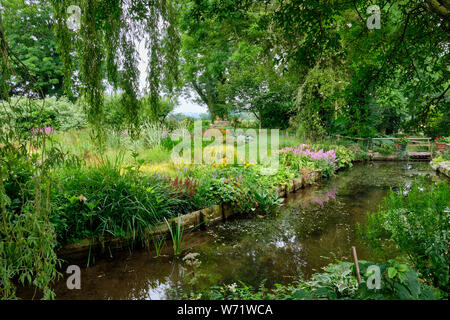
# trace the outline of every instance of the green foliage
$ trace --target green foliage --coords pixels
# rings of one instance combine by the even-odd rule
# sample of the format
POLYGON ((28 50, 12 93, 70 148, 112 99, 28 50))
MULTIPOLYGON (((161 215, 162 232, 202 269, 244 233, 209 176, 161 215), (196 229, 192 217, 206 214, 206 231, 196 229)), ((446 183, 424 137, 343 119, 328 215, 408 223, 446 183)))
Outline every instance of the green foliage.
POLYGON ((160 98, 156 106, 152 106, 150 97, 143 97, 141 100, 143 105, 142 106, 142 112, 140 115, 141 121, 145 122, 146 121, 156 121, 160 123, 164 122, 169 114, 174 110, 175 101, 167 98, 160 98))
MULTIPOLYGON (((8 211, 2 211, 2 221, 3 225, 0 231, 0 296, 4 299, 9 299, 16 298, 15 294, 17 281, 23 285, 30 285, 43 290, 43 299, 53 299, 55 296, 52 290, 51 283, 60 276, 56 268, 60 265, 61 261, 57 258, 54 248, 56 247, 56 236, 54 228, 48 222, 48 208, 36 208, 34 203, 30 202, 21 208, 22 211, 20 215, 14 214, 8 211)), ((2 202, 10 200, 1 192, 2 202)))
POLYGON ((378 152, 385 155, 391 154, 395 152, 396 150, 394 144, 381 144, 380 146, 372 148, 374 152, 378 152))
POLYGON ((74 104, 64 97, 59 98, 51 97, 44 100, 37 99, 33 100, 28 100, 21 97, 11 97, 11 103, 4 108, 0 108, 0 117, 8 118, 8 126, 13 126, 25 134, 30 135, 33 129, 51 127, 56 130, 62 130, 79 129, 86 126, 86 118, 79 104, 74 104))
POLYGON ((449 109, 441 111, 434 106, 430 106, 429 116, 425 123, 425 130, 424 130, 426 134, 432 137, 445 136, 450 136, 450 113, 449 109))
MULTIPOLYGON (((213 44, 197 49, 187 44, 191 50, 190 57, 199 54, 200 59, 220 62, 222 73, 225 65, 229 63, 227 77, 218 77, 219 88, 224 82, 230 98, 237 92, 241 102, 248 104, 255 103, 259 93, 267 94, 261 88, 268 82, 271 88, 269 74, 282 70, 281 79, 298 88, 296 101, 297 111, 290 123, 305 137, 316 138, 332 133, 369 137, 382 133, 388 134, 396 132, 400 129, 424 130, 429 134, 447 135, 449 129, 448 92, 449 87, 446 49, 448 28, 448 8, 433 1, 410 0, 401 2, 387 2, 380 4, 381 28, 372 30, 367 27, 367 1, 334 2, 319 6, 301 1, 266 1, 263 6, 260 2, 230 0, 221 2, 197 1, 189 2, 189 21, 198 35, 205 35, 202 29, 215 30, 218 26, 223 27, 226 39, 220 31, 205 37, 213 44), (287 80, 292 73, 296 75, 296 80, 287 80), (237 28, 229 30, 228 24, 234 24, 237 28)), ((203 65, 199 70, 216 70, 203 65)), ((280 88, 276 88, 275 93, 281 92, 280 88)), ((199 41, 193 43, 199 47, 199 41)))
POLYGON ((191 3, 184 3, 181 19, 181 30, 184 32, 181 38, 181 54, 183 57, 182 71, 185 83, 195 91, 199 97, 197 101, 207 106, 213 120, 218 116, 222 118, 228 116, 229 111, 225 103, 225 98, 220 90, 221 85, 225 80, 225 71, 232 52, 231 45, 226 39, 227 35, 225 28, 230 28, 230 26, 220 25, 213 20, 209 19, 205 19, 201 22, 194 18, 195 13, 192 9, 191 3))
POLYGON ((51 196, 53 208, 51 220, 57 231, 59 245, 89 237, 109 238, 114 237, 130 238, 134 240, 145 240, 148 229, 157 222, 162 222, 164 218, 172 218, 183 206, 184 201, 176 197, 163 177, 151 176, 141 176, 134 166, 122 166, 118 160, 114 163, 107 160, 102 160, 97 167, 79 168, 66 168, 56 171, 56 184, 51 196))
POLYGON ((168 130, 162 125, 150 122, 147 122, 143 124, 141 131, 147 146, 150 148, 153 148, 159 146, 167 146, 171 143, 166 139, 171 139, 168 136, 168 130))
POLYGON ((377 92, 377 99, 371 103, 370 108, 371 115, 370 119, 377 130, 378 131, 387 135, 396 133, 400 129, 404 129, 406 126, 406 120, 408 116, 407 101, 403 92, 404 92, 405 88, 398 88, 398 84, 397 81, 393 80, 390 85, 384 85, 377 92))
POLYGON ((2 159, 6 174, 3 175, 3 189, 8 200, 5 205, 6 210, 19 214, 22 212, 22 207, 29 201, 33 200, 33 184, 32 180, 33 176, 33 164, 24 156, 23 151, 18 153, 18 150, 9 150, 5 148, 2 150, 3 155, 2 159))
POLYGON ((303 155, 302 154, 296 155, 292 153, 284 153, 286 154, 282 154, 280 158, 280 162, 285 166, 291 168, 296 172, 300 172, 303 170, 309 171, 308 170, 312 171, 319 168, 320 166, 317 161, 312 160, 309 156, 303 155))
MULTIPOLYGON (((31 2, 23 0, 3 0, 1 9, 3 17, 3 26, 7 42, 12 50, 22 62, 26 69, 19 65, 17 66, 19 74, 11 83, 9 96, 19 95, 30 90, 28 77, 32 76, 42 92, 38 94, 42 99, 43 95, 54 95, 61 96, 63 92, 63 71, 61 59, 56 51, 56 40, 53 33, 53 28, 54 22, 52 18, 52 8, 48 0, 31 2)), ((0 93, 0 99, 4 97, 0 93)))
POLYGON ((258 116, 261 120, 261 127, 270 129, 275 128, 284 129, 288 128, 290 118, 293 113, 293 108, 294 106, 289 95, 284 95, 281 93, 269 93, 265 94, 262 94, 251 102, 254 109, 258 110, 259 114, 258 116))
POLYGON ((218 204, 223 203, 232 204, 232 210, 237 213, 242 213, 246 214, 254 212, 262 213, 266 213, 270 212, 277 207, 279 203, 278 196, 276 192, 273 177, 268 178, 261 174, 258 169, 253 166, 220 166, 212 170, 205 170, 200 168, 194 169, 189 174, 200 181, 194 198, 200 198, 204 204, 213 203, 218 204))
POLYGON ((447 152, 440 152, 436 155, 438 156, 434 158, 432 160, 433 163, 438 163, 446 161, 450 161, 450 151, 445 151, 447 152))
POLYGON ((184 226, 182 226, 182 222, 181 215, 178 215, 178 216, 176 220, 172 225, 164 218, 167 226, 169 230, 172 240, 173 245, 174 255, 177 256, 181 253, 183 240, 184 226))
POLYGON ((121 130, 126 130, 126 116, 125 111, 122 107, 121 102, 121 95, 105 95, 103 99, 104 116, 102 122, 105 127, 109 127, 116 131, 121 130))
POLYGON ((159 257, 163 248, 164 248, 166 242, 165 241, 165 237, 163 236, 155 236, 151 238, 154 245, 156 256, 157 257, 159 257))
POLYGON ((334 150, 336 152, 336 156, 338 169, 340 169, 352 167, 352 164, 355 159, 355 152, 349 147, 342 145, 333 144, 329 144, 325 143, 326 144, 318 144, 318 147, 324 149, 324 151, 334 150))
POLYGON ((130 130, 135 130, 138 125, 140 106, 138 95, 139 84, 138 57, 137 49, 134 45, 134 40, 146 39, 150 60, 147 89, 149 93, 152 106, 156 107, 162 89, 171 93, 178 84, 178 59, 177 54, 179 43, 176 12, 178 4, 174 1, 164 1, 160 0, 142 3, 142 1, 133 2, 128 6, 124 6, 122 2, 105 0, 98 1, 84 0, 73 1, 65 0, 51 0, 54 9, 53 16, 56 22, 55 27, 59 53, 63 62, 65 87, 66 91, 73 92, 73 75, 76 64, 79 70, 77 75, 80 83, 80 93, 86 103, 87 118, 97 136, 101 137, 101 126, 105 113, 103 107, 104 78, 115 88, 120 88, 123 94, 120 101, 126 116, 126 120, 130 130), (67 26, 67 8, 71 5, 78 5, 82 11, 79 30, 70 30, 67 26))
POLYGON ((361 229, 361 235, 373 248, 381 248, 390 243, 395 244, 403 253, 407 255, 421 276, 443 290, 449 291, 449 257, 448 253, 449 243, 449 185, 444 181, 429 187, 419 181, 415 181, 406 195, 391 190, 389 195, 376 213, 369 214, 365 227, 361 229))
POLYGON ((322 175, 326 177, 332 176, 336 170, 351 167, 354 159, 355 161, 355 155, 352 150, 342 145, 338 145, 327 143, 323 143, 316 145, 303 145, 285 148, 280 156, 280 162, 283 166, 291 169, 295 172, 310 171, 321 171, 322 175), (297 148, 301 148, 308 151, 305 153, 299 152, 297 148), (330 154, 324 154, 328 152, 330 154))
MULTIPOLYGON (((55 230, 49 222, 50 210, 50 203, 49 196, 51 184, 49 177, 49 170, 60 158, 60 154, 56 149, 51 148, 52 153, 47 154, 46 141, 47 133, 38 130, 31 138, 22 123, 17 124, 14 118, 17 100, 13 102, 8 96, 8 83, 11 83, 13 73, 17 80, 27 84, 27 90, 30 96, 42 95, 42 91, 34 79, 30 77, 26 66, 13 54, 5 41, 5 36, 2 21, 2 15, 0 11, 0 67, 1 105, 2 111, 7 111, 0 118, 0 280, 0 294, 3 299, 16 298, 16 287, 18 283, 31 286, 40 291, 44 299, 51 299, 55 297, 50 284, 58 277, 57 267, 61 264, 55 253, 56 239, 55 230), (18 73, 18 64, 22 65, 18 73), (23 77, 23 72, 27 73, 27 77, 23 77)), ((29 127, 39 128, 42 123, 38 117, 34 123, 28 122, 29 127)), ((22 97, 26 106, 30 106, 35 102, 28 97, 22 97)), ((42 106, 38 114, 43 114, 42 106)))
POLYGON ((380 278, 381 289, 369 289, 367 285, 368 279, 376 273, 374 271, 368 272, 368 267, 374 265, 372 262, 362 261, 359 264, 361 276, 363 281, 359 286, 357 291, 354 295, 355 299, 365 299, 414 300, 435 300, 444 298, 442 294, 439 290, 428 285, 418 278, 417 273, 411 268, 407 264, 403 264, 395 260, 390 260, 386 263, 376 264, 380 270, 380 278))
MULTIPOLYGON (((21 131, 16 129, 10 122, 6 129, 1 124, 8 119, 0 119, 0 125, 2 133, 0 137, 0 265, 0 296, 5 299, 16 298, 16 284, 29 285, 41 290, 44 299, 51 299, 55 297, 50 284, 58 277, 57 267, 61 264, 54 250, 56 243, 56 234, 53 226, 49 223, 50 205, 49 195, 51 183, 47 176, 49 166, 53 165, 53 158, 45 156, 41 158, 39 154, 29 155, 24 141, 20 139, 21 131), (15 140, 10 140, 11 133, 14 133, 15 140)), ((45 147, 43 139, 38 136, 34 141, 33 147, 45 147)), ((57 156, 56 151, 53 156, 57 156)))
MULTIPOLYGON (((127 95, 119 94, 117 95, 104 95, 104 104, 103 108, 104 114, 102 121, 102 125, 117 131, 122 130, 126 130, 132 128, 139 131, 141 126, 150 123, 158 123, 158 125, 162 125, 166 120, 169 113, 173 111, 175 101, 164 98, 159 99, 157 104, 154 107, 149 96, 145 96, 141 98, 136 98, 135 103, 140 103, 140 110, 135 119, 131 121, 127 112, 127 106, 122 104, 127 95)), ((131 129, 127 131, 131 133, 131 129)))
MULTIPOLYGON (((239 286, 235 284, 211 287, 207 290, 199 292, 202 299, 226 300, 306 300, 326 299, 328 300, 345 299, 396 300, 434 300, 442 298, 439 291, 425 284, 419 280, 415 271, 405 264, 401 264, 393 259, 387 263, 377 264, 372 262, 364 261, 359 262, 361 276, 363 281, 359 285, 355 275, 354 263, 344 262, 330 264, 324 268, 324 272, 313 274, 309 280, 301 279, 290 285, 275 284, 274 288, 270 290, 262 285, 258 290, 243 283, 239 286), (367 280, 372 274, 367 273, 368 266, 376 266, 380 268, 381 289, 368 289, 367 280)), ((191 296, 195 296, 194 292, 191 296)))
POLYGON ((302 84, 299 88, 296 102, 298 111, 298 122, 297 127, 301 128, 302 135, 307 138, 311 137, 316 138, 322 137, 335 130, 335 123, 339 111, 345 102, 340 95, 341 91, 345 88, 348 81, 345 71, 342 66, 334 66, 331 61, 324 62, 320 65, 318 64, 308 72, 302 84))

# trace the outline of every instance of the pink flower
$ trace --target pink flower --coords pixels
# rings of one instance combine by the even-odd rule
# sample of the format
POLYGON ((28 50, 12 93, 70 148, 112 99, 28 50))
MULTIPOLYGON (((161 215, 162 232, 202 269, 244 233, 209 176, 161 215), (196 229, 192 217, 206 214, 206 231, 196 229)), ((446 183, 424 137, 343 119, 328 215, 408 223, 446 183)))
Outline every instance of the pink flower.
POLYGON ((309 148, 308 145, 303 144, 295 148, 287 147, 279 151, 281 154, 286 153, 292 153, 296 155, 303 155, 308 157, 314 160, 319 161, 323 159, 332 167, 336 170, 337 166, 336 150, 330 150, 325 153, 323 149, 317 150, 317 147, 309 148))
POLYGON ((47 126, 43 128, 34 128, 30 131, 34 134, 33 135, 40 133, 44 133, 46 135, 53 134, 57 132, 51 127, 47 127, 47 126))

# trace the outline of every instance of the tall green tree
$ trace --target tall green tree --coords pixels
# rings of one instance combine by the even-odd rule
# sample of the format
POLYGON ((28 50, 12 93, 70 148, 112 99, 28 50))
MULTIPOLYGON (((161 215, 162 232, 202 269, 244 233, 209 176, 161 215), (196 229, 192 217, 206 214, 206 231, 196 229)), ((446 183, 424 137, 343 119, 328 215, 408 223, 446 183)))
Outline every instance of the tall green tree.
POLYGON ((266 8, 262 3, 249 7, 250 1, 203 1, 189 1, 186 5, 182 15, 182 40, 183 74, 188 90, 194 90, 199 97, 198 102, 206 105, 213 119, 217 116, 222 117, 232 111, 248 111, 254 114, 262 125, 277 126, 288 124, 290 109, 289 105, 293 100, 293 89, 290 83, 293 77, 285 76, 286 69, 281 65, 277 65, 277 56, 284 54, 272 45, 271 37, 276 36, 274 32, 267 32, 266 19, 266 8))
POLYGON ((11 50, 23 63, 27 71, 23 68, 18 68, 18 72, 25 72, 30 73, 26 76, 16 74, 11 80, 9 84, 10 90, 9 95, 18 95, 30 90, 27 80, 30 75, 41 88, 41 95, 52 95, 61 96, 63 93, 63 76, 62 63, 56 48, 56 40, 53 30, 54 22, 52 19, 52 8, 49 1, 2 0, 0 9, 3 16, 3 26, 6 40, 11 50))
POLYGON ((221 25, 215 18, 206 15, 201 19, 197 20, 195 15, 197 11, 192 11, 191 0, 184 7, 181 23, 182 32, 181 41, 181 53, 183 58, 182 71, 185 84, 188 92, 193 90, 198 97, 196 102, 206 105, 213 120, 217 117, 223 118, 227 116, 230 110, 226 104, 226 98, 220 88, 226 83, 228 66, 233 50, 233 43, 229 38, 230 25, 221 25))
POLYGON ((386 1, 379 4, 381 23, 381 29, 368 29, 367 24, 369 4, 365 1, 317 1, 313 2, 296 0, 281 3, 274 10, 272 21, 283 30, 281 42, 290 54, 284 58, 286 62, 296 64, 300 69, 306 67, 313 68, 319 59, 326 57, 340 60, 344 65, 349 76, 349 83, 344 92, 345 103, 339 119, 343 126, 343 132, 351 135, 368 136, 376 134, 373 122, 373 102, 378 96, 377 92, 389 93, 384 87, 394 84, 403 91, 411 117, 411 128, 424 126, 433 110, 444 112, 448 105, 449 76, 448 61, 448 34, 449 26, 448 11, 449 5, 448 1, 422 1, 418 0, 386 1))

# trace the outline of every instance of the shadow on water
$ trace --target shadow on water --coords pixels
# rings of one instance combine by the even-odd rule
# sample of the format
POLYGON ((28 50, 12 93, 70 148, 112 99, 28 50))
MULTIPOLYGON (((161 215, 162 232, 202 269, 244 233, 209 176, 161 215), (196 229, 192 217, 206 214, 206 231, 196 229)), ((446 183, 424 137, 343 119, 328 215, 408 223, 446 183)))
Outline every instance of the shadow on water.
MULTIPOLYGON (((218 225, 204 232, 198 232, 188 236, 191 240, 189 248, 185 253, 196 252, 202 264, 197 271, 200 280, 199 285, 210 285, 242 281, 257 288, 266 279, 265 286, 269 287, 276 283, 289 283, 297 279, 302 275, 307 277, 316 272, 329 263, 339 260, 351 261, 351 246, 357 246, 358 258, 377 260, 373 253, 357 240, 356 223, 364 223, 367 211, 375 211, 391 187, 408 187, 414 178, 420 176, 428 176, 430 182, 437 177, 429 168, 427 163, 358 163, 351 169, 341 172, 334 178, 322 181, 318 184, 299 191, 288 198, 277 214, 233 220, 218 225)), ((177 298, 175 293, 187 283, 183 279, 183 262, 167 256, 154 258, 154 252, 137 251, 116 255, 114 259, 97 261, 96 265, 82 271, 82 290, 67 290, 64 278, 56 284, 55 288, 58 299, 166 299, 177 298)), ((166 244, 165 254, 170 255, 170 243, 166 244)))

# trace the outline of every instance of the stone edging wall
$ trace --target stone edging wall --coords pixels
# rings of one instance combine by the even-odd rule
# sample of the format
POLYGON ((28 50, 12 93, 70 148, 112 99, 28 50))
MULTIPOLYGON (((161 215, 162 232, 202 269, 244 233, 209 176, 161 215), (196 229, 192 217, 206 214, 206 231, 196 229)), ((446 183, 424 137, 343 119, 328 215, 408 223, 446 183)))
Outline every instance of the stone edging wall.
MULTIPOLYGON (((185 230, 191 230, 197 228, 203 230, 212 225, 221 221, 225 221, 230 217, 234 215, 230 204, 222 204, 196 211, 180 216, 181 224, 185 230)), ((119 238, 116 238, 103 242, 96 239, 85 239, 81 241, 64 246, 58 253, 59 256, 63 256, 81 258, 87 256, 92 249, 95 252, 104 252, 106 248, 113 250, 122 249, 131 241, 119 238)), ((287 197, 289 193, 294 193, 298 190, 312 184, 321 177, 321 171, 314 171, 300 177, 285 182, 284 184, 277 187, 278 197, 282 198, 287 197)), ((153 227, 148 236, 161 236, 170 237, 170 232, 166 223, 162 222, 153 227)), ((177 224, 178 216, 167 221, 172 225, 177 224)))
MULTIPOLYGON (((234 215, 230 204, 220 204, 212 207, 203 209, 180 216, 181 224, 185 230, 191 230, 197 228, 204 230, 209 226, 222 221, 226 221, 226 219, 234 215)), ((104 242, 94 239, 85 239, 79 242, 67 245, 58 251, 58 255, 65 256, 71 256, 82 257, 88 255, 92 248, 96 251, 104 252, 107 247, 111 250, 123 249, 131 241, 119 238, 115 238, 104 242)), ((294 193, 298 190, 312 184, 321 177, 321 171, 314 171, 300 177, 287 181, 283 184, 277 187, 278 196, 281 198, 287 197, 289 193, 294 193)), ((170 237, 169 229, 166 223, 162 222, 155 226, 149 231, 148 236, 160 236, 170 237)), ((370 161, 403 161, 397 155, 386 156, 376 153, 370 156, 370 161)), ((446 162, 446 166, 447 170, 433 167, 433 169, 438 171, 450 177, 450 162, 446 162)), ((178 216, 169 220, 170 225, 176 224, 178 216)))
POLYGON ((437 163, 433 163, 431 160, 430 165, 433 169, 434 170, 440 173, 441 173, 449 178, 450 178, 450 161, 445 161, 437 163))

